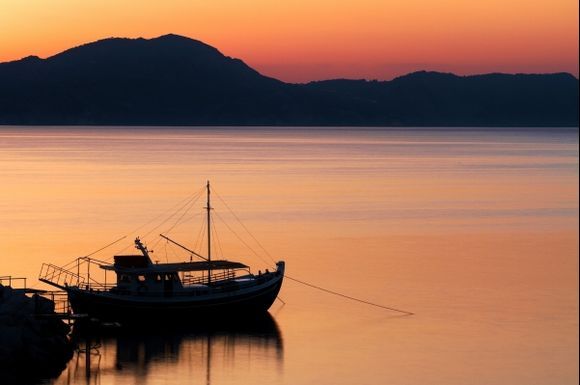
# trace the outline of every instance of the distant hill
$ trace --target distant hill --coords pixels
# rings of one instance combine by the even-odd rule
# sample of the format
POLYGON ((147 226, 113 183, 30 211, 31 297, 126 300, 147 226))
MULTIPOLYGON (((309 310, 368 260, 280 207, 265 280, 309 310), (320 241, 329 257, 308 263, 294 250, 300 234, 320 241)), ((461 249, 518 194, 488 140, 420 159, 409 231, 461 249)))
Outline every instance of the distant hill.
POLYGON ((578 126, 579 82, 575 77, 567 73, 547 74, 493 74, 465 76, 434 72, 416 72, 388 81, 334 80, 297 84, 286 83, 262 75, 240 60, 225 56, 216 49, 199 41, 176 35, 166 35, 152 39, 133 39, 111 38, 73 48, 46 59, 31 56, 17 61, 0 63, 0 124, 49 125, 298 125, 403 126, 578 126))

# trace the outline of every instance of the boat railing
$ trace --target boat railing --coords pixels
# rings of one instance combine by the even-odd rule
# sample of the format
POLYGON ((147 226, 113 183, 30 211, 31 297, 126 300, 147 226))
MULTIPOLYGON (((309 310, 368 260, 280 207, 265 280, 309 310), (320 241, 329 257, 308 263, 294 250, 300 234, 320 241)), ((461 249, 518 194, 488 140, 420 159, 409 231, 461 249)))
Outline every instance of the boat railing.
MULTIPOLYGON (((206 284, 208 283, 208 275, 200 276, 193 276, 185 275, 182 280, 182 285, 206 284)), ((219 273, 211 274, 211 280, 212 282, 228 280, 235 278, 235 272, 230 270, 226 270, 228 271, 223 271, 219 273)))
POLYGON ((85 278, 72 271, 66 269, 62 267, 51 264, 43 263, 39 276, 39 280, 46 283, 56 287, 63 288, 69 286, 75 286, 79 287, 85 284, 85 278))
POLYGON ((82 289, 90 291, 101 292, 109 291, 112 289, 117 287, 117 285, 115 284, 106 284, 100 283, 91 279, 91 281, 90 282, 86 282, 82 285, 79 287, 82 289))

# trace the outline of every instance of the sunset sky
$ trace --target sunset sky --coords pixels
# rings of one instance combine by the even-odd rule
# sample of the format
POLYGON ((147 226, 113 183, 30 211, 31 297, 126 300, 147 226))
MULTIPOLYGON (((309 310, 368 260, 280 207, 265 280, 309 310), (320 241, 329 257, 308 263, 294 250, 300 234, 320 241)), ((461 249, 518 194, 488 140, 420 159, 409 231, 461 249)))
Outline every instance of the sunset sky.
POLYGON ((200 40, 217 48, 226 55, 239 58, 262 73, 282 80, 299 82, 332 78, 390 79, 396 76, 422 69, 468 74, 492 72, 569 72, 578 77, 578 0, 300 0, 281 1, 265 0, 82 0, 0 0, 0 61, 15 60, 32 54, 45 58, 76 45, 108 37, 154 37, 169 33, 176 33, 200 40))

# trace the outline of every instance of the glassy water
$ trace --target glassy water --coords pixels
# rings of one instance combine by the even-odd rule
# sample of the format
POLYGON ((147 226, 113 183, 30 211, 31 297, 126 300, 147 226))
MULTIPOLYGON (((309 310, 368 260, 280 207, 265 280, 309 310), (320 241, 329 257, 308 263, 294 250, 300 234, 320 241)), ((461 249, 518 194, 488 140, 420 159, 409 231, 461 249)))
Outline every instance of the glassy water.
POLYGON ((180 261, 186 257, 156 234, 169 231, 172 237, 198 249, 204 242, 199 230, 204 220, 201 200, 192 205, 183 218, 168 216, 209 178, 215 189, 216 254, 264 269, 274 260, 285 259, 289 276, 366 300, 414 312, 415 316, 406 316, 332 296, 286 280, 278 300, 270 310, 271 322, 248 329, 168 331, 145 320, 146 331, 99 337, 92 352, 90 377, 86 377, 85 353, 79 352, 55 383, 124 384, 390 384, 576 384, 578 378, 578 130, 373 129, 161 128, 46 127, 42 128, 1 127, 0 132, 0 275, 26 276, 34 286, 42 262, 62 264, 92 252, 122 236, 126 238, 94 256, 103 260, 131 246, 132 236, 142 236, 160 261, 180 261), (256 243, 221 201, 230 206, 260 243, 256 243))

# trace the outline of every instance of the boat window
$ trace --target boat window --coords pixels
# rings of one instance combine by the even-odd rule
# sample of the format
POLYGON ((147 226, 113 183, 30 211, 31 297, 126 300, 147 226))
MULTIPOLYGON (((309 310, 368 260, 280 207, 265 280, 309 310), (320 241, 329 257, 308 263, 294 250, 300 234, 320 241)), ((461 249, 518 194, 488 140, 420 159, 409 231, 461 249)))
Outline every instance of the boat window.
POLYGON ((139 282, 145 282, 145 276, 143 275, 138 275, 137 278, 139 282))
POLYGON ((123 274, 119 277, 120 282, 129 283, 130 281, 130 276, 123 274))

